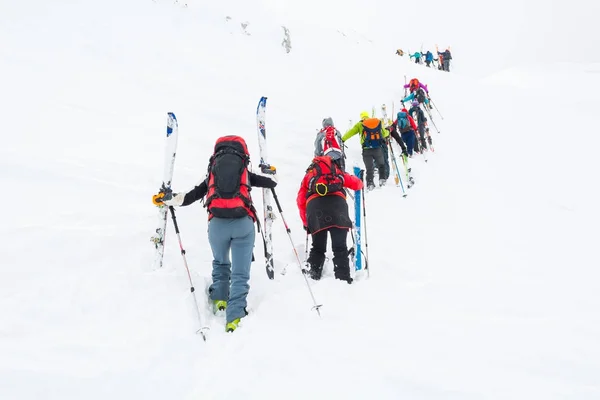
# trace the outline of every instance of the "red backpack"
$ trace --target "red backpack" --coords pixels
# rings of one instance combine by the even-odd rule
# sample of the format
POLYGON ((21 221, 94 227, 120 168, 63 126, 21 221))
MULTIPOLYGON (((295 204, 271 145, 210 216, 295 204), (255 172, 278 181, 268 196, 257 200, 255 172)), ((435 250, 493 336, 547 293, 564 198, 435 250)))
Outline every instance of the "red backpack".
MULTIPOLYGON (((328 155, 332 156, 334 155, 329 153, 333 152, 338 152, 340 156, 342 153, 341 147, 337 139, 336 134, 336 128, 332 126, 329 126, 323 129, 319 132, 324 133, 324 137, 322 143, 323 155, 328 155)), ((335 156, 331 158, 336 158, 335 156)))
POLYGON ((209 161, 207 182, 208 190, 205 201, 205 206, 209 213, 209 220, 213 217, 224 218, 240 218, 248 215, 256 221, 256 214, 250 194, 249 172, 247 168, 249 164, 249 152, 244 139, 238 136, 231 135, 219 138, 215 143, 214 152, 209 161))
POLYGON ((326 156, 320 156, 314 158, 312 163, 307 170, 307 173, 312 174, 308 187, 307 198, 316 194, 320 196, 324 196, 338 192, 343 191, 343 186, 344 182, 343 173, 330 157, 326 156))
POLYGON ((411 93, 418 89, 419 87, 419 83, 420 83, 418 79, 416 78, 414 78, 410 80, 409 84, 409 88, 411 93))

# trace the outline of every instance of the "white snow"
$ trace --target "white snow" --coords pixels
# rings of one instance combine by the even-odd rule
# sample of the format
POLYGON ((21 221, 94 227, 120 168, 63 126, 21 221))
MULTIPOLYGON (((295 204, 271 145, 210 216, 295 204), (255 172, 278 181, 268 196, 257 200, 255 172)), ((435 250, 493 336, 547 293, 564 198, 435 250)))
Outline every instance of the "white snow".
MULTIPOLYGON (((0 233, 0 399, 467 399, 600 399, 600 258, 597 250, 600 226, 597 158, 600 63, 513 63, 505 69, 471 71, 472 48, 461 48, 460 38, 474 37, 468 26, 455 26, 452 43, 457 69, 449 74, 426 69, 394 55, 397 45, 381 40, 392 16, 380 7, 381 22, 361 30, 357 22, 363 2, 348 2, 348 24, 327 1, 321 13, 315 1, 304 9, 295 2, 204 2, 134 0, 91 2, 6 2, 0 5, 0 82, 3 117, 0 176, 5 208, 0 233), (405 75, 425 81, 445 120, 433 116, 442 133, 434 133, 435 149, 427 164, 417 156, 411 162, 417 182, 405 200, 390 178, 387 187, 366 194, 370 274, 350 286, 333 279, 332 266, 327 264, 324 280, 312 284, 323 318, 316 315, 280 217, 275 226, 276 280, 269 281, 263 268, 262 243, 257 239, 249 299, 251 313, 233 335, 224 333, 224 319, 209 314, 203 292, 210 279, 212 257, 207 243, 205 210, 198 204, 176 210, 203 316, 211 327, 206 344, 200 339, 187 276, 169 219, 164 269, 152 269, 154 250, 149 239, 156 227, 157 211, 149 201, 161 183, 166 112, 175 111, 181 125, 173 188, 186 191, 203 178, 215 138, 232 133, 246 137, 255 165, 259 158, 254 114, 259 97, 266 96, 270 160, 279 169, 278 195, 302 258, 305 238, 295 204, 296 191, 311 157, 314 135, 323 118, 330 115, 342 131, 363 111, 386 104, 397 111, 405 75), (291 30, 292 53, 284 53, 282 23, 291 30), (247 21, 247 36, 239 24, 247 21)), ((349 141, 350 166, 361 162, 358 137, 349 141)), ((430 25, 440 39, 449 26, 430 25)), ((260 204, 260 191, 253 191, 256 204, 260 204)), ((414 50, 422 40, 410 38, 414 50)))

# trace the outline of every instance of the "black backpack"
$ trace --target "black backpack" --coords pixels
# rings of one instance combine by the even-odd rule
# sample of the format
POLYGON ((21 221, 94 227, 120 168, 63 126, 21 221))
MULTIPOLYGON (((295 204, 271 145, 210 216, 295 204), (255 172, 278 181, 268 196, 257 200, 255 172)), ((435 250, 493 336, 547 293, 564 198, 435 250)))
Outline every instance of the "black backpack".
POLYGON ((423 103, 425 101, 426 97, 426 95, 423 89, 421 88, 419 88, 416 92, 415 97, 419 103, 423 103))
POLYGON ((209 162, 207 183, 208 189, 205 205, 212 216, 223 218, 238 218, 248 215, 255 217, 255 212, 250 195, 250 186, 248 169, 249 157, 245 141, 240 137, 231 135, 219 138, 215 144, 214 153, 209 162))

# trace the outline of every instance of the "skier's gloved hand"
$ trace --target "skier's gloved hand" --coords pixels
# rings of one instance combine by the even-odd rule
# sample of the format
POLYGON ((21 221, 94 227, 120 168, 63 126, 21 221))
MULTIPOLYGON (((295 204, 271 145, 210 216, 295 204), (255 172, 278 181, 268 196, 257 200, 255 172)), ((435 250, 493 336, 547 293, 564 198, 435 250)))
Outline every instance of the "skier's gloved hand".
POLYGON ((164 198, 166 199, 162 203, 168 206, 180 206, 184 203, 185 194, 181 193, 172 193, 169 199, 164 198))
POLYGON ((163 187, 159 192, 159 193, 153 196, 153 203, 158 206, 164 205, 169 206, 181 206, 183 203, 186 194, 181 194, 173 193, 171 189, 163 187))
POLYGON ((152 200, 153 204, 157 206, 161 206, 163 205, 165 200, 170 200, 172 197, 172 191, 170 188, 166 188, 163 184, 163 186, 159 191, 158 193, 152 196, 152 200))
POLYGON ((310 234, 309 228, 307 226, 303 226, 303 230, 304 229, 306 233, 310 234))
POLYGON ((259 164, 260 170, 260 174, 269 178, 275 182, 276 183, 278 183, 277 171, 275 166, 271 165, 265 165, 261 164, 260 166, 259 164))

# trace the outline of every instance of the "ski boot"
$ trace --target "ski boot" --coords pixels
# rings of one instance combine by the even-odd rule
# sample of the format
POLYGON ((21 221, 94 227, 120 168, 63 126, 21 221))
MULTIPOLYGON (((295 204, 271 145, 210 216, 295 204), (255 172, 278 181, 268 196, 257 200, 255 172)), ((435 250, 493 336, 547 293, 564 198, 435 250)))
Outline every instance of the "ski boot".
POLYGON ((382 187, 386 185, 387 180, 385 179, 380 179, 379 182, 379 186, 382 187))
POLYGON ((322 276, 323 267, 325 262, 325 257, 324 255, 320 257, 312 254, 307 261, 310 267, 308 271, 309 276, 314 280, 320 280, 322 276))
POLYGON ((220 311, 225 311, 227 307, 227 301, 223 300, 213 300, 213 313, 216 314, 220 311))
POLYGON ((373 191, 371 190, 375 189, 375 185, 374 182, 367 182, 367 191, 373 191))
POLYGON ((336 279, 344 281, 350 284, 353 282, 353 278, 350 275, 350 268, 349 264, 348 251, 344 251, 334 252, 334 256, 333 260, 334 266, 334 275, 336 279))
POLYGON ((226 324, 226 332, 232 332, 236 330, 240 324, 241 318, 238 318, 226 324))

